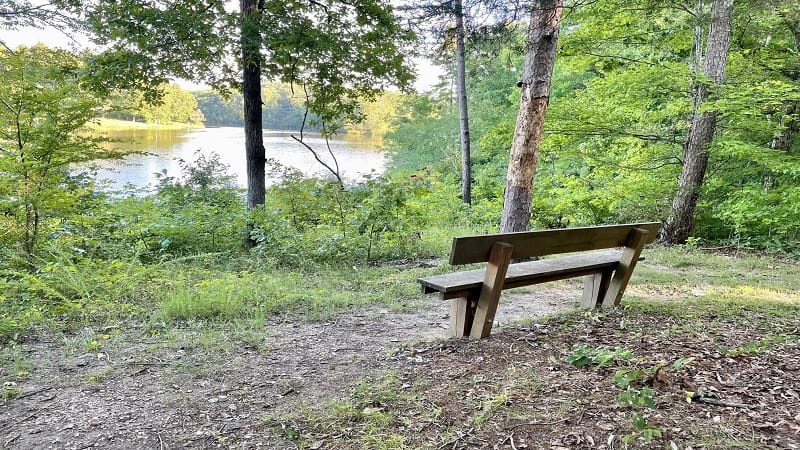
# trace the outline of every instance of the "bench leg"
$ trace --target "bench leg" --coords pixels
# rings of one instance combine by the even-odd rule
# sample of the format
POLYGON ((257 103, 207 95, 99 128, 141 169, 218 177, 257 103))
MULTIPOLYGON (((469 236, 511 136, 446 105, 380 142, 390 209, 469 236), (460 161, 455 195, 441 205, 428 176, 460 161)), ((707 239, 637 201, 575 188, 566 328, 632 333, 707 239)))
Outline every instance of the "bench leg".
POLYGON ((627 238, 626 245, 619 263, 605 295, 603 296, 602 307, 607 308, 618 306, 640 256, 648 231, 641 228, 633 228, 627 238))
POLYGON ((607 291, 614 272, 613 268, 612 270, 606 270, 600 273, 584 276, 584 288, 582 302, 582 307, 586 309, 591 309, 600 307, 603 299, 607 291))
POLYGON ((506 243, 498 242, 493 245, 490 256, 479 298, 477 303, 474 320, 471 328, 470 337, 476 339, 487 337, 490 335, 500 295, 502 291, 506 274, 511 258, 513 251, 513 246, 506 243))
POLYGON ((475 299, 468 296, 451 299, 449 331, 448 333, 450 337, 465 337, 470 335, 472 324, 474 319, 475 309, 475 299))

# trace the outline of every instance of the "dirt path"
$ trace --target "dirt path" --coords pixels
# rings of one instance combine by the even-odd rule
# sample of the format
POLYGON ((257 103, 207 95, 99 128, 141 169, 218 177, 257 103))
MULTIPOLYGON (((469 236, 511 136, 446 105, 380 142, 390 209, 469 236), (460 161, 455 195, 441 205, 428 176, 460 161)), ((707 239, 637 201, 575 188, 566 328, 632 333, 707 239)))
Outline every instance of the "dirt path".
MULTIPOLYGON (((62 449, 297 448, 294 444, 277 436, 263 422, 265 418, 296 411, 304 405, 342 397, 362 376, 391 367, 395 357, 392 350, 409 344, 446 338, 448 305, 431 297, 412 313, 401 313, 372 309, 342 314, 328 321, 310 322, 295 319, 267 325, 272 333, 258 345, 245 342, 217 349, 201 333, 178 342, 145 337, 137 329, 124 333, 128 341, 98 353, 65 355, 64 342, 40 342, 30 345, 31 377, 13 387, 23 394, 0 405, 0 448, 62 449)), ((555 284, 504 295, 497 317, 498 326, 520 319, 531 318, 572 307, 580 295, 579 288, 565 284, 555 284)))

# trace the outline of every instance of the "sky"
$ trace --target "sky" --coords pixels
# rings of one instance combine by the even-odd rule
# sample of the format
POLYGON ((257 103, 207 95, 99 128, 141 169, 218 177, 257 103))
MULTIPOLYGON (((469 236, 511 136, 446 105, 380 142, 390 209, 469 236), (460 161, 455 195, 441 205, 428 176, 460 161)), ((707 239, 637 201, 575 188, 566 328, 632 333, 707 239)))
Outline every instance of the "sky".
MULTIPOLYGON (((34 45, 38 43, 42 43, 50 47, 55 47, 69 49, 85 48, 90 45, 88 38, 82 35, 73 34, 69 36, 58 30, 52 28, 40 29, 27 27, 16 30, 0 30, 0 40, 12 49, 20 45, 34 45)), ((444 73, 441 68, 422 58, 413 58, 412 62, 418 75, 414 87, 417 92, 427 92, 439 81, 439 77, 444 73)), ((190 81, 180 80, 173 80, 183 88, 189 90, 204 89, 208 86, 199 85, 190 81)))

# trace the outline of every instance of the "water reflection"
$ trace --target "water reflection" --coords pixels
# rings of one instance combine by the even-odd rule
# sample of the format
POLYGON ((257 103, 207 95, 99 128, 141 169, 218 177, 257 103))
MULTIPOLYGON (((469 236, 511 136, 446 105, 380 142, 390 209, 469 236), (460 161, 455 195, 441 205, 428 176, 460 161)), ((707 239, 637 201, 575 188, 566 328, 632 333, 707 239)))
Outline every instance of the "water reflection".
MULTIPOLYGON (((127 156, 123 161, 100 161, 95 164, 99 167, 98 178, 111 180, 111 189, 119 189, 129 183, 137 187, 146 187, 156 181, 155 173, 165 170, 169 176, 180 176, 179 160, 193 162, 201 155, 208 156, 216 152, 220 157, 220 161, 229 166, 229 172, 236 177, 237 185, 246 187, 246 170, 244 152, 244 133, 242 128, 221 127, 184 130, 154 130, 150 129, 117 131, 107 132, 107 136, 119 141, 112 144, 117 148, 147 153, 127 156)), ((373 172, 379 173, 384 170, 385 160, 384 153, 376 150, 380 143, 367 138, 346 136, 329 142, 331 149, 338 160, 342 176, 347 179, 354 180, 373 172)), ((264 141, 267 158, 301 171, 305 176, 326 175, 326 171, 307 149, 289 137, 298 133, 278 131, 264 131, 264 141)), ((305 139, 318 153, 327 164, 334 165, 328 153, 325 141, 318 135, 306 134, 305 139)))

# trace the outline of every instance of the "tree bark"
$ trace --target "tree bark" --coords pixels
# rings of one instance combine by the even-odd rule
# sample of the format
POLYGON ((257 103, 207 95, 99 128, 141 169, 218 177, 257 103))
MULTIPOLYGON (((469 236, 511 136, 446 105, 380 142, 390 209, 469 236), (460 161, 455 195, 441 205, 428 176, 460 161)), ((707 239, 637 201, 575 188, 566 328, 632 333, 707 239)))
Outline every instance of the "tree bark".
POLYGON ((518 84, 521 89, 520 105, 510 154, 503 211, 501 219, 500 232, 526 231, 530 225, 532 188, 535 175, 546 110, 549 102, 551 80, 556 54, 563 0, 538 0, 532 8, 526 44, 526 53, 522 77, 518 84))
MULTIPOLYGON (((672 204, 672 211, 664 225, 661 235, 662 242, 671 245, 685 243, 691 232, 694 225, 694 216, 700 189, 704 181, 709 158, 709 147, 713 139, 718 115, 717 111, 709 111, 701 112, 701 107, 708 99, 712 86, 701 80, 695 91, 693 118, 687 139, 684 145, 683 165, 678 184, 678 190, 672 204)), ((699 75, 712 80, 714 87, 719 87, 723 82, 730 43, 732 20, 733 0, 713 0, 711 11, 711 21, 702 71, 699 75)))
POLYGON ((242 25, 241 33, 243 80, 242 90, 243 94, 244 114, 245 149, 247 180, 247 209, 250 210, 265 203, 265 149, 263 143, 261 84, 261 55, 260 51, 261 41, 258 16, 260 13, 258 0, 240 0, 240 7, 242 15, 242 25))
POLYGON ((454 0, 454 4, 456 23, 457 73, 457 93, 460 117, 460 139, 462 162, 462 201, 467 204, 471 204, 471 156, 469 122, 467 97, 466 82, 466 62, 464 14, 462 0, 454 0))

